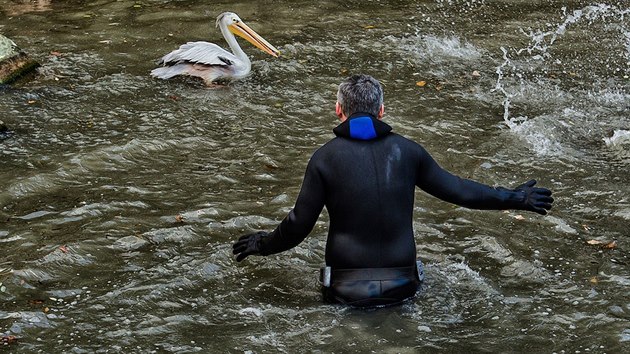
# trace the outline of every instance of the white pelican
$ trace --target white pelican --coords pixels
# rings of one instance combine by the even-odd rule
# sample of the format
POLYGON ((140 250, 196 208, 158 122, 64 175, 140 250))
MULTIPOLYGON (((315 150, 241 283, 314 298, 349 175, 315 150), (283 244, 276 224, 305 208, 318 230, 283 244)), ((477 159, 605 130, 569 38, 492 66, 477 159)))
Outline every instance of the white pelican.
POLYGON ((186 75, 199 77, 203 79, 206 85, 212 85, 214 81, 229 79, 233 80, 242 78, 248 75, 251 70, 251 62, 239 45, 234 35, 235 34, 245 39, 261 50, 275 57, 279 56, 279 51, 244 23, 234 12, 224 12, 218 16, 216 22, 233 53, 227 51, 215 44, 203 41, 189 42, 161 58, 159 62, 162 66, 151 71, 151 76, 163 79, 168 79, 178 75, 186 75))

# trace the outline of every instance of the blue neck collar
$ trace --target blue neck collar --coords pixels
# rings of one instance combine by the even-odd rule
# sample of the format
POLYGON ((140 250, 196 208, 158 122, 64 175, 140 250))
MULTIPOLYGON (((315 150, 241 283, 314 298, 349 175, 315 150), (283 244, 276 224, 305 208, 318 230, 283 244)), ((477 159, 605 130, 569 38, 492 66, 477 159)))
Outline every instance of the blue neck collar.
POLYGON ((367 113, 355 113, 346 120, 336 127, 333 131, 337 136, 358 140, 372 140, 381 137, 390 133, 392 129, 389 125, 383 122, 372 115, 367 113))

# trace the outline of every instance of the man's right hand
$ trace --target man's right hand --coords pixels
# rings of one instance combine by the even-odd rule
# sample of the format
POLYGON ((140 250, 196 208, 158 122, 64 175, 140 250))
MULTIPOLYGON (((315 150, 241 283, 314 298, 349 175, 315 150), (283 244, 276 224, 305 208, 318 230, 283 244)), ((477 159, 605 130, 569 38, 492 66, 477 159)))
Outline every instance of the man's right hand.
POLYGON ((233 248, 233 254, 237 255, 236 259, 238 263, 250 255, 260 255, 261 242, 261 238, 267 237, 269 233, 262 231, 258 232, 244 235, 239 238, 237 242, 234 243, 233 248))

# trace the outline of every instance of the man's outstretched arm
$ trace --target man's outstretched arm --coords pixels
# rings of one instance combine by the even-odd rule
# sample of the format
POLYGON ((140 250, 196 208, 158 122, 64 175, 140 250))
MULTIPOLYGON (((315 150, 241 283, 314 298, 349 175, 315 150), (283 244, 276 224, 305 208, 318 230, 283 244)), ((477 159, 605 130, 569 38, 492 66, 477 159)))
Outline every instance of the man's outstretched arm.
POLYGON ((418 168, 418 176, 416 185, 428 193, 442 200, 472 209, 487 209, 498 210, 511 209, 532 211, 544 215, 551 209, 553 201, 551 189, 535 187, 536 181, 531 180, 513 189, 498 187, 494 188, 478 182, 456 176, 440 167, 427 151, 423 149, 418 168))
POLYGON ((260 255, 264 256, 281 252, 293 248, 303 241, 312 230, 324 206, 325 196, 324 186, 321 177, 314 166, 311 159, 307 167, 305 175, 299 195, 293 208, 274 231, 270 233, 262 231, 241 236, 237 242, 233 245, 233 253, 237 256, 236 260, 240 262, 249 255, 260 255))

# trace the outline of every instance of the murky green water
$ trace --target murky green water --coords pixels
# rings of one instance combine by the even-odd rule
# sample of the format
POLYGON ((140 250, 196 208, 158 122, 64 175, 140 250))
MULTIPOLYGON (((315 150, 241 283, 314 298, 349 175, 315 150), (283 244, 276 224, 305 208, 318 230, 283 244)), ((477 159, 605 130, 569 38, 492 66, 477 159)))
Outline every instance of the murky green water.
POLYGON ((265 1, 261 2, 165 1, 30 2, 0 0, 0 30, 43 64, 39 76, 0 91, 0 117, 11 130, 0 137, 0 335, 18 337, 7 349, 19 352, 434 352, 621 352, 630 350, 629 248, 630 182, 630 7, 627 2, 551 1, 265 1), (419 253, 427 265, 427 279, 417 298, 403 306, 372 311, 361 311, 322 304, 316 276, 323 259, 327 217, 324 213, 309 239, 290 252, 235 264, 230 245, 244 231, 273 228, 292 208, 309 155, 332 136, 336 86, 346 75, 360 72, 372 74, 385 84, 386 120, 399 133, 421 142, 443 166, 460 175, 495 185, 513 186, 533 177, 554 190, 557 203, 548 217, 513 212, 473 211, 454 207, 418 191, 414 223, 419 253), (244 43, 243 47, 253 60, 253 76, 224 88, 207 89, 194 80, 156 81, 148 75, 159 57, 188 40, 206 40, 226 45, 213 25, 217 14, 230 9, 284 53, 277 60, 244 43), (590 240, 617 243, 611 250, 585 243, 590 240))

